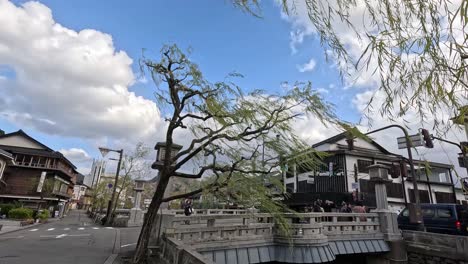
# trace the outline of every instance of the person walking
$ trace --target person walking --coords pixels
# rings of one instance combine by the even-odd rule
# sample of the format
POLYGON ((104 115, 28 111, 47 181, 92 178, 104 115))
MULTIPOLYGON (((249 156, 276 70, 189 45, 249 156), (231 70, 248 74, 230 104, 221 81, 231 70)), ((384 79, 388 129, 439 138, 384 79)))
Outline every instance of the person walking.
MULTIPOLYGON (((366 213, 366 209, 363 205, 363 203, 359 201, 359 203, 358 201, 354 207, 353 207, 352 211, 355 213, 366 213)), ((363 216, 361 216, 359 217, 360 221, 367 221, 367 217, 363 216)))
MULTIPOLYGON (((193 213, 192 204, 192 203, 191 199, 186 199, 184 202, 184 214, 185 216, 189 216, 193 213)), ((185 224, 189 225, 191 221, 187 220, 186 219, 185 224)))

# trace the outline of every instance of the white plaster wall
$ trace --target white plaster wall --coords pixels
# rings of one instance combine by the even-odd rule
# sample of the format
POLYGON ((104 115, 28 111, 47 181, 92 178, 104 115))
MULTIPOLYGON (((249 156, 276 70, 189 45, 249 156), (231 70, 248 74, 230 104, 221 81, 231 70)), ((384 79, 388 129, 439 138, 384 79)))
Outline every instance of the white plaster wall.
POLYGON ((27 148, 40 149, 45 149, 38 144, 27 139, 21 136, 15 135, 13 136, 6 137, 4 138, 0 138, 0 145, 14 146, 27 148))

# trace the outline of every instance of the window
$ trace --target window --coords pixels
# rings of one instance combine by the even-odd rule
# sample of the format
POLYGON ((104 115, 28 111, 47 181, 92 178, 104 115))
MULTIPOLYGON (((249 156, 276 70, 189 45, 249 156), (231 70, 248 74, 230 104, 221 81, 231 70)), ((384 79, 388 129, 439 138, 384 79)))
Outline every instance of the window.
POLYGON ((402 216, 407 217, 409 216, 409 210, 408 209, 404 209, 403 213, 402 211, 402 216))
POLYGON ((292 165, 287 165, 286 168, 286 178, 290 178, 294 177, 294 173, 293 169, 294 169, 292 165))
POLYGON ((373 161, 363 160, 358 160, 358 172, 363 173, 369 173, 369 171, 368 167, 371 165, 373 165, 373 161))
POLYGON ((286 184, 286 192, 290 193, 294 193, 294 183, 288 183, 290 184, 286 184))
POLYGON ((439 208, 438 210, 437 208, 437 213, 438 217, 443 218, 452 218, 452 211, 449 209, 445 209, 439 208))
POLYGON ((439 173, 439 181, 444 183, 449 181, 447 179, 447 174, 445 173, 439 173))
POLYGON ((433 217, 434 215, 434 209, 428 208, 422 208, 422 211, 423 217, 433 217))

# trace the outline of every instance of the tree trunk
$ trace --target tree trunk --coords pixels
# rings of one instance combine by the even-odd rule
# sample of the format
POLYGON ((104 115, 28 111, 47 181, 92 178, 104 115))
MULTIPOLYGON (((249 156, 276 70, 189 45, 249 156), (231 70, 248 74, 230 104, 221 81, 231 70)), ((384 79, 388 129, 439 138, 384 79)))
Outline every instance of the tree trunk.
POLYGON ((161 173, 161 177, 150 205, 146 214, 142 228, 139 237, 134 257, 132 262, 135 264, 145 263, 149 241, 155 222, 159 208, 162 202, 163 197, 169 181, 169 177, 167 177, 161 173))

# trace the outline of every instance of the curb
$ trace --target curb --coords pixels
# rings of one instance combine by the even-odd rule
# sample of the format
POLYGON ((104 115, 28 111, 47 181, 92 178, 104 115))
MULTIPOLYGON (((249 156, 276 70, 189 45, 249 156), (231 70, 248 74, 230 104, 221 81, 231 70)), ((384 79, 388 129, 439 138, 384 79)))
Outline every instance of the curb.
POLYGON ((118 229, 114 229, 116 230, 116 234, 112 251, 112 254, 105 260, 104 264, 113 264, 116 259, 120 251, 121 238, 120 237, 120 230, 118 229))

